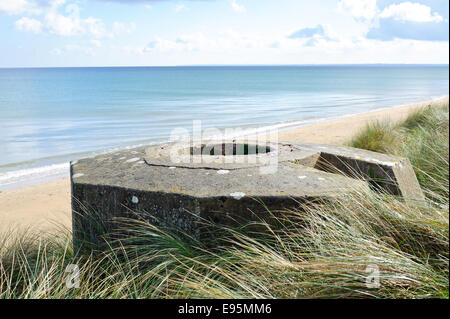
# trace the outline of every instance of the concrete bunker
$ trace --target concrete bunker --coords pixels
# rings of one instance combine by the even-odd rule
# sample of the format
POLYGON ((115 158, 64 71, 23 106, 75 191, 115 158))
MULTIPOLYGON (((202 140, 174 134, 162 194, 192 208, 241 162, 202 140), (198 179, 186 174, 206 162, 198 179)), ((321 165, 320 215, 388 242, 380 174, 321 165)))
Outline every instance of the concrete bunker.
POLYGON ((357 190, 367 190, 370 184, 377 185, 377 189, 411 200, 420 200, 424 198, 411 165, 407 159, 347 147, 311 144, 273 143, 266 144, 212 141, 201 144, 189 144, 177 143, 138 148, 71 162, 71 179, 74 245, 79 247, 83 241, 97 243, 101 241, 100 234, 91 216, 102 222, 103 231, 113 231, 114 220, 121 217, 134 218, 133 211, 144 212, 150 223, 153 217, 169 225, 174 225, 195 239, 202 240, 211 235, 200 225, 204 219, 219 223, 237 223, 268 218, 267 210, 275 212, 297 207, 299 202, 321 200, 357 190))

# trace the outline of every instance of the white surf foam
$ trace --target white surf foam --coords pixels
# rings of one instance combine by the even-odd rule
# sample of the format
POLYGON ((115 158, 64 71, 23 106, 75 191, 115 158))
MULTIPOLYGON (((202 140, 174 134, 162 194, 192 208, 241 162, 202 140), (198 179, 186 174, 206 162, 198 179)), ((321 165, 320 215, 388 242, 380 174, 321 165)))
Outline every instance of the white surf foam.
POLYGON ((67 163, 52 164, 46 166, 22 169, 0 173, 0 190, 4 190, 17 188, 22 187, 27 185, 36 184, 58 178, 69 177, 70 165, 67 161, 67 163))

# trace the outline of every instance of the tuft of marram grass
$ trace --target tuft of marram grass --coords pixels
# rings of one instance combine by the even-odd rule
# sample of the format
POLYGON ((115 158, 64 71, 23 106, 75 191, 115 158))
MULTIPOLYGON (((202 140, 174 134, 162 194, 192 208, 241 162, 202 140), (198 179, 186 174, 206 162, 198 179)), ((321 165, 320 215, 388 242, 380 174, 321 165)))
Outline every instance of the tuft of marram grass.
POLYGON ((386 153, 391 149, 395 141, 394 130, 392 124, 388 120, 382 121, 377 121, 368 123, 364 129, 354 137, 350 143, 350 145, 356 148, 364 149, 377 152, 382 152, 386 153))
POLYGON ((437 200, 441 200, 444 204, 448 196, 449 167, 448 163, 449 151, 449 101, 435 105, 433 104, 421 109, 415 111, 408 116, 406 120, 395 125, 388 122, 377 122, 369 123, 365 129, 352 139, 349 146, 375 151, 387 153, 404 157, 409 159, 414 169, 420 185, 426 192, 428 197, 437 200))
POLYGON ((426 114, 416 114, 404 123, 389 129, 396 132, 393 143, 385 143, 386 151, 408 156, 415 167, 420 182, 427 194, 428 200, 421 202, 406 202, 390 195, 358 191, 334 199, 324 204, 299 205, 298 210, 280 214, 278 226, 274 227, 262 221, 235 228, 213 225, 221 236, 213 247, 192 239, 189 244, 179 236, 183 233, 172 227, 155 226, 139 220, 121 220, 121 227, 129 233, 127 240, 110 242, 109 249, 84 256, 75 256, 72 249, 71 233, 63 230, 58 237, 53 236, 43 239, 29 231, 22 234, 11 234, 0 239, 0 298, 344 298, 449 298, 449 259, 448 160, 448 141, 444 141, 443 136, 448 135, 448 106, 439 110, 433 110, 426 114), (66 284, 68 274, 66 270, 71 263, 80 268, 80 288, 70 288, 66 284), (376 270, 379 286, 370 285, 369 277, 376 270), (254 232, 254 224, 259 224, 259 232, 254 232))

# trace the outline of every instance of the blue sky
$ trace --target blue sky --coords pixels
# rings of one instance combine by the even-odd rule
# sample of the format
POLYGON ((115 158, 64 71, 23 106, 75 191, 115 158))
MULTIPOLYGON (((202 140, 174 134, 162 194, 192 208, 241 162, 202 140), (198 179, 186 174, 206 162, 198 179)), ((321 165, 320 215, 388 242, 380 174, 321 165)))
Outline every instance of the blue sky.
POLYGON ((449 0, 414 0, 408 1, 372 0, 184 0, 0 0, 0 67, 93 66, 158 65, 235 64, 279 64, 390 63, 448 63, 449 45, 449 0))

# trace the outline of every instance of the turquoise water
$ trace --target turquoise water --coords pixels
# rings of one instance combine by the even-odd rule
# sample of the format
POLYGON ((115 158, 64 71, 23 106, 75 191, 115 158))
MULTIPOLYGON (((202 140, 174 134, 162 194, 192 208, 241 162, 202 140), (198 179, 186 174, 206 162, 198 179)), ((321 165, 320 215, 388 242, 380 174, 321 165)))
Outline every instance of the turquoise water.
POLYGON ((128 146, 162 141, 168 138, 172 129, 178 127, 192 129, 192 120, 201 120, 203 128, 213 127, 217 128, 236 127, 248 128, 290 121, 310 121, 365 112, 371 110, 427 100, 447 95, 449 91, 449 70, 447 66, 336 66, 172 67, 0 69, 0 187, 10 177, 25 169, 45 167, 44 171, 55 172, 50 165, 64 163, 71 159, 128 146))

